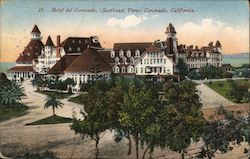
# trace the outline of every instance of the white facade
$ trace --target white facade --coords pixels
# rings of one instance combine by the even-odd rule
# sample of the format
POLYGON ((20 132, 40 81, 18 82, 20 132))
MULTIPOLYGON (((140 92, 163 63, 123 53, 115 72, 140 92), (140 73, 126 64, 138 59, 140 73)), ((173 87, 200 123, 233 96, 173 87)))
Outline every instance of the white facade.
POLYGON ((56 62, 60 60, 59 56, 58 58, 57 55, 56 48, 53 46, 45 46, 37 60, 38 61, 36 65, 35 66, 35 70, 41 74, 46 74, 49 69, 53 67, 56 63, 56 62))
POLYGON ((140 59, 136 61, 135 66, 135 74, 138 75, 172 75, 173 73, 173 63, 172 58, 170 58, 166 56, 164 51, 160 51, 162 52, 144 52, 140 59))
POLYGON ((96 80, 94 79, 109 78, 110 76, 110 72, 101 72, 96 74, 88 72, 74 72, 76 73, 70 72, 65 72, 63 76, 59 79, 66 80, 68 78, 69 78, 73 79, 76 84, 72 89, 74 90, 72 91, 80 91, 81 85, 81 84, 86 83, 89 81, 96 80))

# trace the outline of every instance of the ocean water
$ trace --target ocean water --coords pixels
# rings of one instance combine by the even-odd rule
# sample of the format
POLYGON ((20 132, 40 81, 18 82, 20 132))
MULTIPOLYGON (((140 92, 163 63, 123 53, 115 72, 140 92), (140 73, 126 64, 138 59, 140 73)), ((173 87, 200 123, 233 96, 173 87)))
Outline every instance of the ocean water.
POLYGON ((0 72, 4 72, 9 69, 15 65, 15 62, 0 62, 0 72))
POLYGON ((250 64, 250 59, 248 58, 243 58, 229 57, 224 57, 222 61, 223 64, 230 64, 235 67, 238 67, 242 65, 243 64, 250 64))

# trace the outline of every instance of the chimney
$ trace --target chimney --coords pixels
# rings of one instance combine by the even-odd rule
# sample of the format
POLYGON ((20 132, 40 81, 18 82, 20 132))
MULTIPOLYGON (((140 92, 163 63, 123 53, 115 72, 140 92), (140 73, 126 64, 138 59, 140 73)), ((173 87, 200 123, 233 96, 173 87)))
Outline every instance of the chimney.
POLYGON ((198 46, 196 44, 195 49, 198 50, 198 46))
POLYGON ((209 45, 211 47, 213 47, 213 42, 210 42, 209 45))
POLYGON ((57 47, 61 46, 60 45, 60 35, 57 35, 57 47))

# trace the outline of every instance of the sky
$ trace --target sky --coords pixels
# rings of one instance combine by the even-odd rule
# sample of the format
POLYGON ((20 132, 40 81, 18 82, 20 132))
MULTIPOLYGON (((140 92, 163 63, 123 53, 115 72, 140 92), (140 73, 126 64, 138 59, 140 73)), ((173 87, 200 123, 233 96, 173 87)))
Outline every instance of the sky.
POLYGON ((56 36, 61 35, 61 41, 70 36, 84 37, 93 36, 98 36, 102 46, 106 48, 112 48, 114 43, 119 42, 152 42, 159 39, 164 41, 166 38, 165 31, 168 24, 172 23, 176 30, 179 44, 206 46, 211 40, 215 43, 218 39, 221 43, 224 54, 239 53, 249 52, 249 5, 247 0, 212 0, 208 1, 196 0, 177 0, 173 1, 155 0, 139 0, 135 1, 129 0, 122 0, 118 1, 110 0, 105 1, 99 0, 35 0, 0 0, 0 62, 8 62, 15 61, 24 48, 29 42, 31 37, 30 33, 35 23, 39 28, 43 37, 42 41, 45 43, 48 36, 51 36, 55 45, 56 43, 56 36))

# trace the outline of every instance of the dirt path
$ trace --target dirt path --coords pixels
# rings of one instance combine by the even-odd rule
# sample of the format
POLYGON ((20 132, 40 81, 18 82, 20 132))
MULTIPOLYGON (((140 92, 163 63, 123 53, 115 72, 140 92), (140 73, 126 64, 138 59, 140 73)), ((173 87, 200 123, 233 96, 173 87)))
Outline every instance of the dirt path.
POLYGON ((203 104, 203 109, 210 108, 216 108, 222 106, 220 105, 224 106, 228 106, 234 104, 234 103, 230 101, 213 90, 204 84, 202 83, 196 86, 196 89, 200 92, 200 96, 202 104, 203 104))

